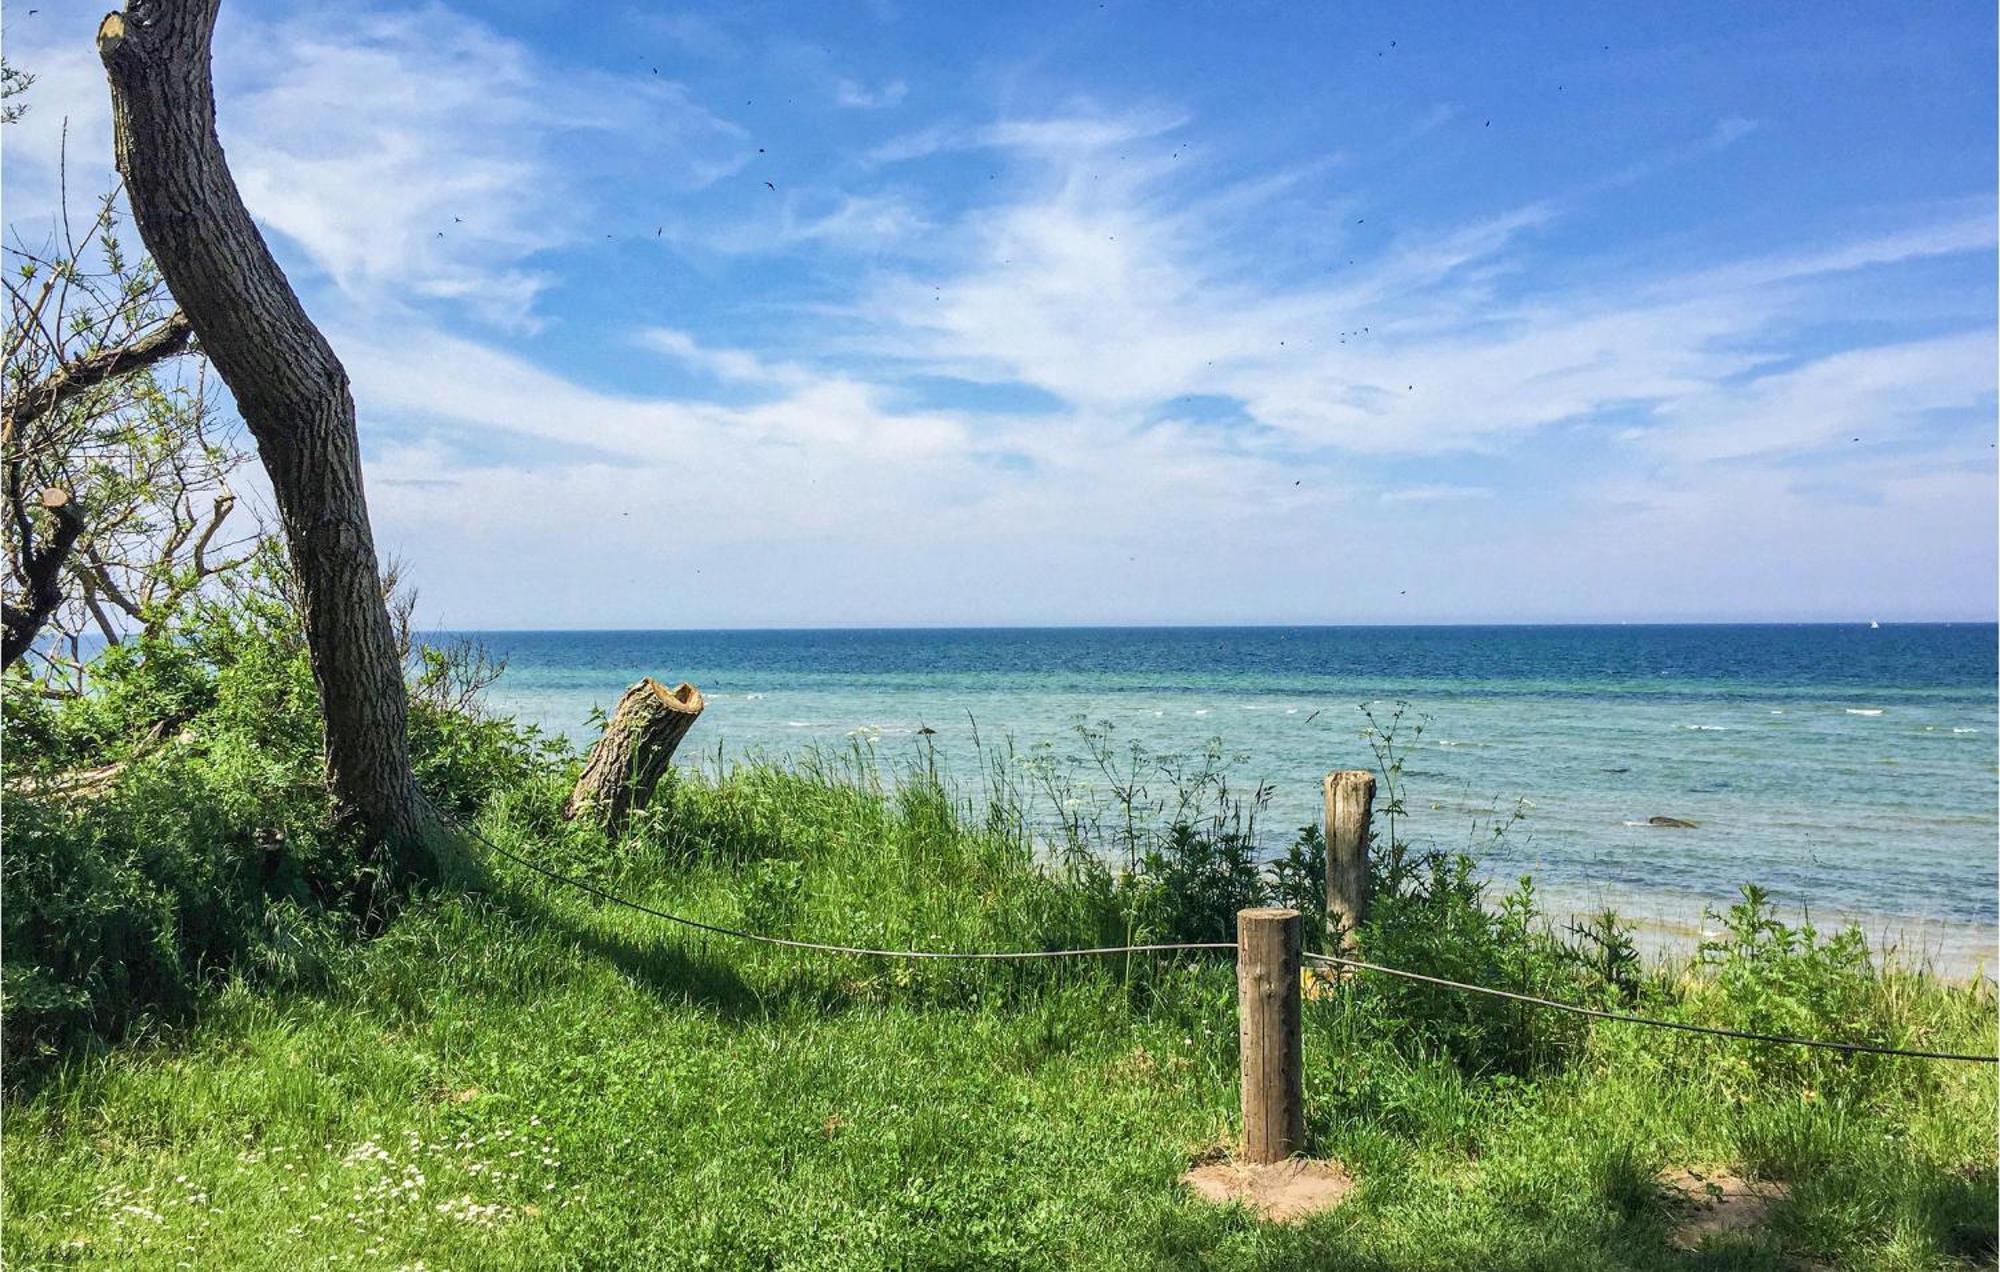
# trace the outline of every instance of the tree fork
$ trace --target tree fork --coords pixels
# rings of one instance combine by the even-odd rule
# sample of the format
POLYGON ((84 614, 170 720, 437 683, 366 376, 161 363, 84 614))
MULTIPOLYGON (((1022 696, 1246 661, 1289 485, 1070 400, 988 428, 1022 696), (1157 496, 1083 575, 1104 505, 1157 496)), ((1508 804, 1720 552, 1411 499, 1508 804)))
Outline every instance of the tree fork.
POLYGON ((217 135, 210 49, 220 0, 130 0, 125 9, 103 18, 96 43, 109 78, 117 162, 140 234, 199 342, 234 396, 270 479, 300 589, 306 638, 324 715, 328 780, 340 814, 390 850, 404 872, 428 867, 421 853, 426 821, 408 757, 406 694, 367 513, 353 400, 344 368, 307 314, 242 202, 217 135))

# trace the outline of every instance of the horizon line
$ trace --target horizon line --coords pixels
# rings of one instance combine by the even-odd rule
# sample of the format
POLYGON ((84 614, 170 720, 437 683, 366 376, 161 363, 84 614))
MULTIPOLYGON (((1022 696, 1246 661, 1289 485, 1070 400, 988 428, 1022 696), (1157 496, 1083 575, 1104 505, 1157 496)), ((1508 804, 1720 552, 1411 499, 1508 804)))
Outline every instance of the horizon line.
POLYGON ((1407 622, 1373 621, 1340 622, 1136 623, 1077 622, 1073 623, 952 623, 616 627, 508 627, 429 625, 417 629, 424 632, 534 634, 620 634, 683 633, 716 634, 847 632, 1231 631, 1407 629, 1698 628, 1804 627, 1823 628, 1858 628, 1983 626, 2000 628, 2000 616, 1979 618, 1866 620, 1776 619, 1482 621, 1407 622))

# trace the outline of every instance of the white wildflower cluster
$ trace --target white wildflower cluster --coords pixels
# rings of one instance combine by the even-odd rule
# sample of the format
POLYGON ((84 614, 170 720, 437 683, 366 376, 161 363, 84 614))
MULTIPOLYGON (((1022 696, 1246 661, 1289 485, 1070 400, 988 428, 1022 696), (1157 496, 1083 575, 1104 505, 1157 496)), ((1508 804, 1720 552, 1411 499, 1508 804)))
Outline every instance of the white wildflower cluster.
POLYGON ((419 1167, 413 1163, 403 1165, 397 1173, 386 1173, 377 1178, 364 1190, 355 1190, 351 1195, 356 1202, 369 1201, 392 1205, 417 1199, 426 1182, 426 1177, 419 1167))
MULTIPOLYGON (((533 1140, 525 1135, 518 1135, 514 1128, 502 1128, 484 1135, 474 1136, 467 1132, 460 1135, 450 1147, 467 1158, 462 1168, 468 1175, 483 1176, 489 1180, 520 1179, 528 1158, 546 1169, 559 1169, 562 1164, 552 1139, 533 1140), (497 1160, 478 1160, 477 1155, 488 1148, 505 1154, 497 1160)), ((540 1117, 531 1117, 528 1127, 541 1128, 540 1117)))
POLYGON ((114 1225, 121 1229, 134 1222, 156 1225, 164 1223, 164 1216, 149 1203, 153 1201, 151 1188, 136 1190, 123 1183, 114 1183, 98 1196, 97 1205, 109 1215, 114 1225))
POLYGON ((352 1168, 374 1162, 388 1163, 391 1159, 389 1153, 378 1145, 372 1138, 351 1149, 343 1158, 341 1164, 343 1168, 352 1168))
POLYGON ((515 1216, 512 1207, 499 1203, 481 1203, 467 1196, 439 1203, 435 1208, 438 1213, 452 1220, 482 1227, 496 1227, 509 1221, 515 1216))

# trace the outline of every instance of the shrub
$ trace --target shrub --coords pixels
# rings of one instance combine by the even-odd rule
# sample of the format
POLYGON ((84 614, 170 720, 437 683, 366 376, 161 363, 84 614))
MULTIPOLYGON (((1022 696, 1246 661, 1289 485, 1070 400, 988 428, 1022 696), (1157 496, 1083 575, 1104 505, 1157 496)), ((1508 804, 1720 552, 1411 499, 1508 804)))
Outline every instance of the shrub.
MULTIPOLYGON (((47 700, 19 673, 9 674, 4 697, 8 783, 0 935, 7 952, 0 994, 9 1081, 31 1081, 58 1057, 182 1016, 213 986, 233 973, 286 978, 313 975, 324 943, 356 935, 387 901, 358 843, 332 826, 325 793, 317 696, 295 617, 276 589, 245 588, 106 650, 89 667, 89 693, 62 701, 47 700)), ((410 739, 421 783, 441 807, 467 816, 505 786, 528 778, 547 746, 508 722, 484 717, 468 699, 440 696, 439 687, 466 683, 466 654, 426 652, 415 677, 410 739)))
MULTIPOLYGON (((1708 920, 1721 926, 1720 933, 1703 941, 1696 954, 1697 980, 1687 994, 1687 1013, 1702 1023, 1751 1032, 1788 1036, 1909 1041, 1871 960, 1863 932, 1852 926, 1826 937, 1808 921, 1793 927, 1779 918, 1769 893, 1755 885, 1744 885, 1739 899, 1723 916, 1710 912, 1708 920)), ((1753 1083, 1794 1087, 1822 1094, 1865 1090, 1892 1061, 1872 1054, 1840 1055, 1823 1050, 1774 1045, 1737 1044, 1726 1048, 1718 1062, 1723 1083, 1741 1087, 1753 1083)))

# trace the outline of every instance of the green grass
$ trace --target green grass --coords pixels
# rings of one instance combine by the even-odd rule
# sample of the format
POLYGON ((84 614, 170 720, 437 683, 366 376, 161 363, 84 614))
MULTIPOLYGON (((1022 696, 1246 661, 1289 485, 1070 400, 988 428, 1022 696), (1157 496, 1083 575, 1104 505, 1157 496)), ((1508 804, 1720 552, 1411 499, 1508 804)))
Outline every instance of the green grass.
MULTIPOLYGON (((1193 1201, 1176 1182, 1191 1161, 1231 1141, 1236 1101, 1233 973, 1225 960, 911 966, 782 951, 692 933, 575 895, 499 862, 480 892, 419 898, 375 941, 327 947, 287 984, 231 982, 183 1026, 63 1063, 4 1109, 6 1266, 535 1268, 558 1267, 1608 1268, 1992 1266, 1995 1237, 1995 1079, 1991 1067, 1798 1055, 1625 1026, 1493 1017, 1535 1035, 1529 1064, 1486 1063, 1426 1023, 1436 999, 1360 990, 1307 1004, 1306 1084, 1313 1149, 1350 1165, 1362 1185, 1343 1208, 1292 1228, 1193 1201), (1721 1166, 1790 1183, 1794 1197, 1763 1238, 1685 1255, 1668 1246, 1669 1215, 1651 1180, 1675 1165, 1721 1166)), ((851 943, 1021 949, 1126 935, 1113 881, 1033 869, 1017 834, 979 831, 932 786, 875 792, 821 775, 760 768, 670 788, 659 812, 619 851, 554 823, 550 790, 523 792, 484 824, 512 844, 653 905, 715 921, 851 943)), ((1993 996, 1902 971, 1750 1001, 1728 967, 1649 972, 1643 1006, 1695 1019, 1887 1030, 1911 1044, 1991 1051, 1993 996)), ((1771 954, 1768 967, 1810 979, 1822 964, 1771 954)))

